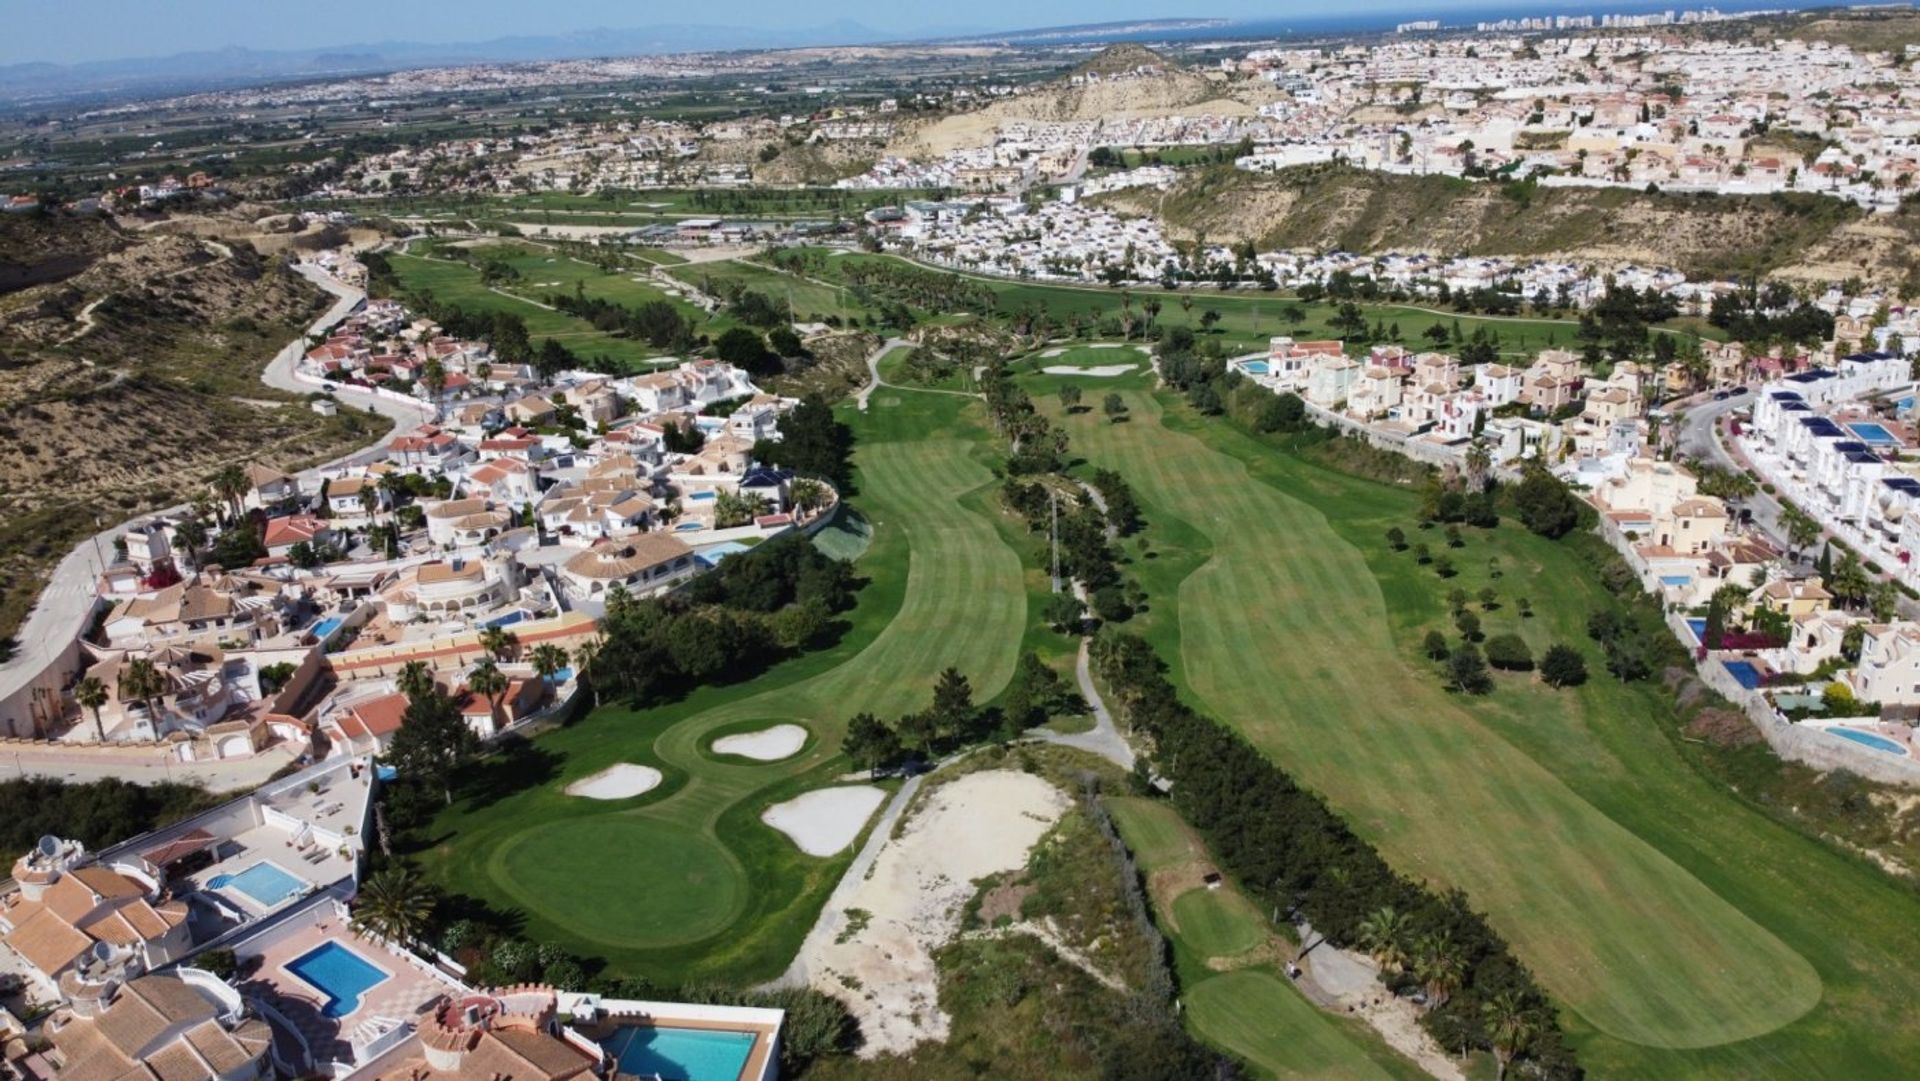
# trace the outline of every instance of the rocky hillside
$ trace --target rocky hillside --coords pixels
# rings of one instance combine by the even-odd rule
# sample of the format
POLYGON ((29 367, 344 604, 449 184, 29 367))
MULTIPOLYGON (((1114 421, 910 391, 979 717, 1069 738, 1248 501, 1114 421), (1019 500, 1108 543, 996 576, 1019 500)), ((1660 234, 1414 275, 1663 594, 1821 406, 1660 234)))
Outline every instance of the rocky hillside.
MULTIPOLYGON (((301 400, 269 390, 257 381, 264 364, 324 306, 323 294, 243 242, 114 230, 114 247, 69 277, 12 291, 0 299, 0 641, 10 635, 27 612, 46 566, 95 527, 185 499, 224 463, 256 460, 284 468, 306 464, 372 440, 376 425, 358 414, 323 420, 301 400)), ((46 242, 73 223, 44 219, 13 239, 23 252, 46 242)))
POLYGON ((1176 239, 1230 243, 1249 239, 1262 248, 1382 252, 1398 250, 1556 258, 1602 264, 1647 263, 1670 265, 1701 277, 1766 272, 1797 280, 1841 280, 1854 275, 1903 282, 1916 265, 1911 249, 1920 220, 1906 215, 1872 216, 1847 203, 1815 195, 1740 197, 1653 194, 1623 189, 1554 188, 1469 181, 1439 176, 1401 176, 1320 164, 1260 176, 1228 167, 1194 171, 1163 199, 1127 192, 1105 199, 1117 208, 1147 215, 1163 209, 1170 232, 1176 239))
POLYGON ((1152 117, 1184 114, 1251 115, 1259 105, 1274 99, 1273 85, 1257 80, 1229 80, 1217 73, 1204 73, 1180 67, 1148 49, 1135 45, 1116 45, 1081 65, 1066 77, 1026 93, 903 131, 889 147, 889 154, 926 157, 964 147, 988 145, 1000 124, 1014 120, 1068 121, 1152 117))

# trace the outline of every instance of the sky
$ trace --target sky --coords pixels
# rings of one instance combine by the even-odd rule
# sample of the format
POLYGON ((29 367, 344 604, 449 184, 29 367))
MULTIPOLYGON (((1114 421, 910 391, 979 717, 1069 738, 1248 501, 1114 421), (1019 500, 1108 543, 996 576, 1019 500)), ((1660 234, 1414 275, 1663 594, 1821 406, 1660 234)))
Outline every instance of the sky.
MULTIPOLYGON (((47 62, 66 64, 94 60, 157 56, 234 46, 274 50, 388 41, 463 42, 601 28, 636 28, 672 23, 802 29, 849 19, 882 32, 918 36, 949 31, 1003 30, 1078 23, 1188 16, 1267 19, 1327 11, 1318 0, 1006 0, 969 0, 965 4, 863 0, 817 0, 803 5, 787 0, 711 0, 691 5, 645 0, 327 0, 317 3, 288 0, 91 0, 50 4, 20 0, 9 4, 0 41, 0 64, 47 62)), ((1467 0, 1345 0, 1343 10, 1446 10, 1467 0)))

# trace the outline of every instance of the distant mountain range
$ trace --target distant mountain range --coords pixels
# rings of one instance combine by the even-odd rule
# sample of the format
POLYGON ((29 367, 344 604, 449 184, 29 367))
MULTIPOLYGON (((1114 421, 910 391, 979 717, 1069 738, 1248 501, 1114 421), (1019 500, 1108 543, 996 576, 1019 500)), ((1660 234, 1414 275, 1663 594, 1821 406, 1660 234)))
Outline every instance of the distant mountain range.
POLYGON ((65 100, 179 92, 271 82, 353 76, 427 67, 734 50, 773 49, 829 45, 857 45, 907 41, 1053 43, 1101 39, 1103 35, 1131 36, 1160 29, 1188 31, 1227 24, 1225 20, 1178 19, 1108 23, 1009 31, 951 27, 923 31, 909 39, 845 20, 807 29, 785 30, 690 24, 669 24, 627 29, 593 29, 554 35, 505 37, 472 43, 379 42, 288 50, 263 50, 234 47, 156 57, 95 61, 66 65, 38 62, 0 65, 0 101, 17 107, 65 100))

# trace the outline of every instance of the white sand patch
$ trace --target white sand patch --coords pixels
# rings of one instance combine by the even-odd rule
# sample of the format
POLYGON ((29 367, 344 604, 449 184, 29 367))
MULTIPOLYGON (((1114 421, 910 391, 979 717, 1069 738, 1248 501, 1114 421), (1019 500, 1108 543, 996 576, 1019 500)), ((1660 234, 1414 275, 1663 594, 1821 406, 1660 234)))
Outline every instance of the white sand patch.
POLYGON ((1067 350, 1063 347, 1050 348, 1042 352, 1041 356, 1044 358, 1051 358, 1063 355, 1067 350))
POLYGON ((1124 375, 1137 369, 1138 364, 1116 364, 1088 367, 1080 367, 1064 365, 1047 366, 1041 370, 1046 374, 1108 378, 1124 375))
POLYGON ((886 791, 870 784, 816 790, 768 808, 761 816, 765 823, 788 836, 806 854, 822 857, 834 855, 851 845, 875 810, 887 797, 886 791))
POLYGON ((712 749, 715 753, 740 756, 760 761, 776 761, 790 757, 800 751, 807 739, 807 729, 795 724, 781 724, 754 732, 727 736, 713 742, 712 749))
POLYGON ((617 763, 570 784, 564 790, 566 794, 600 800, 619 800, 641 795, 658 786, 663 779, 660 771, 652 767, 628 763, 617 763))
POLYGON ((1090 343, 1090 348, 1097 349, 1116 349, 1123 348, 1123 343, 1103 342, 1097 343, 1090 343))
POLYGON ((945 1040, 951 1019, 939 1008, 937 974, 932 953, 957 933, 963 908, 982 876, 1024 868, 1029 851, 1068 807, 1068 798, 1051 784, 1030 774, 998 769, 971 774, 932 790, 900 836, 888 842, 843 912, 857 908, 868 914, 865 927, 839 941, 822 935, 809 940, 801 959, 812 987, 847 1001, 865 1036, 861 1057, 905 1053, 920 1042, 945 1040))

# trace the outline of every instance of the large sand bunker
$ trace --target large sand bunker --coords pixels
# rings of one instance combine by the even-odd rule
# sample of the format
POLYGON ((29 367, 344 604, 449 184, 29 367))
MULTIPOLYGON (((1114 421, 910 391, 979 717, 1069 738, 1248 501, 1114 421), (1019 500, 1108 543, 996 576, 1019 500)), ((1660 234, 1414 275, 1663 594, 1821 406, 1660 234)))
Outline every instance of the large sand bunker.
POLYGON ((618 763, 567 785, 564 791, 569 795, 602 800, 619 800, 641 795, 657 787, 663 779, 661 772, 652 767, 628 763, 618 763))
POLYGON ((833 855, 851 845, 873 812, 887 797, 885 790, 869 785, 856 785, 815 790, 768 808, 762 815, 763 822, 786 834, 806 854, 822 857, 833 855))
POLYGON ((759 731, 727 736, 714 741, 711 746, 714 753, 744 757, 760 761, 776 761, 790 757, 801 750, 807 738, 807 730, 798 724, 779 724, 759 731))

